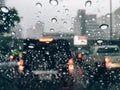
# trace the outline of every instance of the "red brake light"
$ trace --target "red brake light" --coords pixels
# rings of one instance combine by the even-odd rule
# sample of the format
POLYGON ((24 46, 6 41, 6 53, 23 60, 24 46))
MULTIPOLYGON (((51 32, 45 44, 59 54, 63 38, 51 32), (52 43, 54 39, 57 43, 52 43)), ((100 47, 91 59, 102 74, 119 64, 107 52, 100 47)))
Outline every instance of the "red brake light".
POLYGON ((70 73, 73 73, 74 67, 74 62, 72 57, 70 60, 69 58, 68 65, 68 69, 70 73))
POLYGON ((84 56, 82 54, 78 54, 78 58, 80 59, 84 56))
POLYGON ((68 64, 71 65, 69 64, 74 64, 74 62, 72 58, 70 60, 69 58, 68 64))
POLYGON ((105 63, 107 63, 111 62, 109 57, 105 57, 105 63))
POLYGON ((12 56, 11 54, 9 57, 10 60, 13 60, 14 58, 13 54, 12 56))
POLYGON ((18 63, 18 65, 24 65, 24 60, 22 59, 20 59, 18 63))
POLYGON ((18 69, 19 71, 23 71, 24 70, 24 66, 20 65, 19 64, 18 69))

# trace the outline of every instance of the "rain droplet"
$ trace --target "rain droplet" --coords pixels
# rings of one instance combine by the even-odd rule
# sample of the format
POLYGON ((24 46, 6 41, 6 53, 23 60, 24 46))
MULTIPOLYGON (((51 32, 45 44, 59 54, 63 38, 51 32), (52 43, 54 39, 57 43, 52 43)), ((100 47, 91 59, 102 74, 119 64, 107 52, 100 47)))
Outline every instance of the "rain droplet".
POLYGON ((97 33, 100 34, 100 32, 97 33))
POLYGON ((3 21, 5 21, 7 19, 3 17, 3 21))
POLYGON ((57 19, 56 18, 52 18, 51 21, 51 22, 56 23, 57 21, 57 19))
POLYGON ((90 7, 92 3, 93 2, 89 0, 85 2, 85 6, 88 7, 90 7))
POLYGON ((20 28, 17 30, 21 32, 22 30, 22 28, 20 28))
POLYGON ((37 23, 41 23, 41 21, 37 21, 37 23))
POLYGON ((74 23, 71 23, 71 25, 74 25, 74 23))
POLYGON ((1 11, 5 13, 8 13, 9 11, 9 10, 6 6, 2 6, 4 7, 1 7, 1 11))
POLYGON ((7 27, 4 27, 5 30, 7 30, 7 27))
POLYGON ((107 24, 103 24, 99 26, 101 29, 106 29, 110 26, 107 24))
POLYGON ((79 15, 79 18, 82 18, 82 15, 79 15))
POLYGON ((68 23, 65 21, 62 23, 65 25, 68 23))
POLYGON ((101 12, 100 9, 98 9, 96 10, 100 13, 101 12))
POLYGON ((70 19, 73 21, 76 19, 73 17, 70 19))
POLYGON ((30 45, 27 47, 33 49, 35 47, 32 45, 30 45))
POLYGON ((73 28, 70 28, 70 31, 74 31, 73 28))
POLYGON ((92 21, 95 21, 97 19, 93 18, 92 17, 92 21))
POLYGON ((36 28, 37 27, 33 25, 32 29, 35 30, 36 28))
POLYGON ((58 5, 58 0, 50 0, 49 3, 54 6, 58 5))
POLYGON ((53 32, 55 30, 52 28, 49 30, 53 32))
POLYGON ((41 11, 38 11, 39 16, 41 13, 41 11))
POLYGON ((68 13, 69 11, 69 9, 65 9, 65 12, 68 13))
POLYGON ((46 51, 46 54, 49 55, 49 51, 46 51))
POLYGON ((103 40, 97 40, 97 43, 103 43, 103 40))
POLYGON ((63 37, 62 33, 60 36, 61 37, 63 37))
POLYGON ((60 12, 60 10, 56 11, 59 12, 60 12))
POLYGON ((40 8, 41 6, 42 8, 42 4, 38 2, 37 1, 36 6, 40 8))
POLYGON ((88 21, 89 20, 85 20, 86 24, 88 21))
POLYGON ((12 37, 13 36, 16 34, 13 30, 11 33, 12 37))
POLYGON ((92 35, 90 34, 89 32, 88 36, 92 35))
POLYGON ((106 17, 110 18, 110 14, 106 14, 106 17))

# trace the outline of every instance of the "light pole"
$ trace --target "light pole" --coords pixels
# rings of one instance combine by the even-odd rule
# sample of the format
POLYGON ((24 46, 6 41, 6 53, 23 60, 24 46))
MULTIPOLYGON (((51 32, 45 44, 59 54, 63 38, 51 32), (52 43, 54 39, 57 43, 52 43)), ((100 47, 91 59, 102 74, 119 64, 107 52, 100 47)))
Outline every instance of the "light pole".
POLYGON ((112 0, 110 0, 110 40, 112 40, 112 31, 113 33, 112 28, 113 30, 112 23, 112 0))

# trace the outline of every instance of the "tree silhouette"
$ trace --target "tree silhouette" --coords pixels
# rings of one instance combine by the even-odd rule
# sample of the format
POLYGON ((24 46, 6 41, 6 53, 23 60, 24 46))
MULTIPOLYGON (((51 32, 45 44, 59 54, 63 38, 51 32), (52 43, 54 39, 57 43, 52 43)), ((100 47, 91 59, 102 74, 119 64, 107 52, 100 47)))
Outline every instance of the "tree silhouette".
POLYGON ((20 22, 20 16, 19 18, 18 13, 16 9, 14 8, 10 8, 10 9, 4 6, 5 7, 0 7, 0 33, 6 32, 9 33, 11 29, 11 28, 15 27, 16 24, 20 22))

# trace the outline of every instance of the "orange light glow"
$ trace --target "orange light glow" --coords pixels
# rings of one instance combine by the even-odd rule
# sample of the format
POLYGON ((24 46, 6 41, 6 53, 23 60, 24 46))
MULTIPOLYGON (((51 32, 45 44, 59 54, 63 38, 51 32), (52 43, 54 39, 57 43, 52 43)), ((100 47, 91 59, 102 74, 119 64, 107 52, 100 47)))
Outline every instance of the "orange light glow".
POLYGON ((69 58, 68 65, 68 69, 70 73, 73 73, 74 69, 74 62, 72 57, 70 60, 69 58))
POLYGON ((106 68, 110 68, 111 66, 111 62, 110 57, 105 57, 105 66, 106 68))
POLYGON ((9 57, 10 60, 13 60, 14 58, 13 54, 12 56, 11 54, 9 57))
POLYGON ((19 71, 23 71, 24 70, 24 66, 20 65, 19 64, 18 69, 19 71))
POLYGON ((111 62, 110 57, 105 57, 105 63, 110 63, 111 62))
POLYGON ((68 69, 71 70, 75 69, 74 68, 74 65, 69 65, 68 69))
POLYGON ((68 64, 71 65, 69 64, 74 64, 73 58, 71 58, 70 60, 69 58, 68 64))
POLYGON ((74 70, 74 65, 69 65, 68 68, 70 74, 73 74, 74 70))
POLYGON ((24 65, 24 60, 22 59, 20 59, 18 63, 18 65, 24 65))
POLYGON ((45 37, 41 38, 38 40, 41 42, 49 42, 53 41, 53 38, 45 37))
POLYGON ((84 56, 82 54, 78 54, 78 58, 80 59, 84 56))

